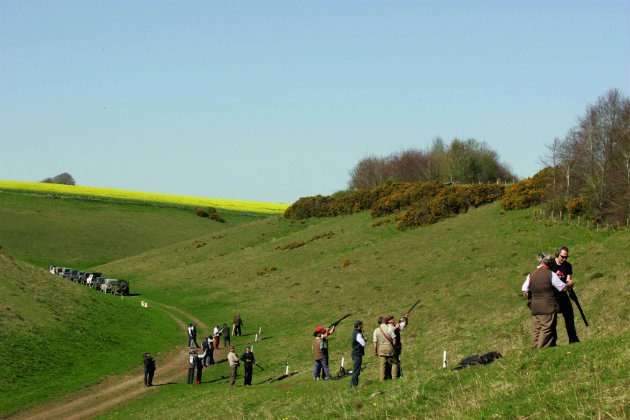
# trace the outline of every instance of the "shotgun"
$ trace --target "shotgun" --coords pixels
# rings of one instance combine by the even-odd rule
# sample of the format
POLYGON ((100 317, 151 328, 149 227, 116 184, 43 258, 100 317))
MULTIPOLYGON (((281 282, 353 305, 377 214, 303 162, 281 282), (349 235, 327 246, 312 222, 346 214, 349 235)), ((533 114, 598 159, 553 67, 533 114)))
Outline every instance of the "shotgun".
POLYGON ((353 314, 347 314, 331 324, 328 328, 336 327, 342 320, 352 315, 353 314))
POLYGON ((578 309, 586 327, 590 326, 589 325, 586 318, 582 308, 576 295, 572 287, 567 287, 567 292, 569 296, 575 303, 578 309))

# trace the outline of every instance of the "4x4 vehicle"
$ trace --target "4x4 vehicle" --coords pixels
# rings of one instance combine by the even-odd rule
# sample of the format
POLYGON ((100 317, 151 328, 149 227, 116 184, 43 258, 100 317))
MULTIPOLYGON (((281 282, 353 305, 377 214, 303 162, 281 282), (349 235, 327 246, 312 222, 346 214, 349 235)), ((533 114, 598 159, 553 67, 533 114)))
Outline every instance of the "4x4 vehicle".
POLYGON ((129 295, 129 285, 128 281, 121 279, 108 279, 110 278, 104 280, 104 282, 101 286, 101 290, 106 293, 109 293, 123 295, 129 295))

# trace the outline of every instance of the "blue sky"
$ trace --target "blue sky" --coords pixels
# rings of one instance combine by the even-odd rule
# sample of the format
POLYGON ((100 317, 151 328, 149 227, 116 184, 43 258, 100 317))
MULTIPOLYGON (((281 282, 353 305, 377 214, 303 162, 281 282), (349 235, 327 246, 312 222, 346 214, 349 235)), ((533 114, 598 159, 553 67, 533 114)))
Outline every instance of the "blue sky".
POLYGON ((531 176, 541 168, 539 158, 554 137, 563 137, 590 104, 613 87, 627 96, 630 89, 629 1, 441 1, 437 0, 373 1, 346 0, 272 1, 0 1, 0 180, 35 181, 68 171, 80 185, 215 198, 291 203, 303 195, 328 194, 346 188, 350 169, 364 156, 384 156, 409 148, 426 149, 438 135, 448 142, 455 137, 487 142, 519 177, 531 176))

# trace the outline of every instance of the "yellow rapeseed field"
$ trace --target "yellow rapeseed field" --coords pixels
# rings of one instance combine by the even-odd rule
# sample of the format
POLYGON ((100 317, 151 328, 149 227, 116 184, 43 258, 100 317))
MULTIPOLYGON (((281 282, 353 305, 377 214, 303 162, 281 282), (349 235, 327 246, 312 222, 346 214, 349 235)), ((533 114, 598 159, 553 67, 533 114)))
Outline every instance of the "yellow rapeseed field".
POLYGON ((203 208, 212 207, 223 210, 237 212, 248 212, 272 214, 283 213, 289 205, 271 203, 203 198, 163 194, 139 192, 114 189, 44 183, 5 181, 0 181, 0 191, 15 191, 39 194, 54 194, 66 196, 77 196, 95 198, 166 204, 165 205, 199 207, 203 208))

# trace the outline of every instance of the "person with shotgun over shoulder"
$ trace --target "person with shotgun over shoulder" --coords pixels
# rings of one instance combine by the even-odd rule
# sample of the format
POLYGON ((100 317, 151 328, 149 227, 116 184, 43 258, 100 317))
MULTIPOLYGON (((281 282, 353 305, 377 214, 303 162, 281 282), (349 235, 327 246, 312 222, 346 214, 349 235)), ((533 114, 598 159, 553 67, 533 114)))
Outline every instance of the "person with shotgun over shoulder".
POLYGON ((247 347, 245 351, 239 359, 244 362, 244 386, 251 386, 252 384, 253 368, 253 364, 255 364, 255 358, 253 352, 251 352, 250 347, 247 347))
POLYGON ((576 343, 580 341, 577 335, 574 319, 574 312, 568 291, 573 287, 574 283, 572 276, 573 273, 572 266, 568 261, 569 255, 569 249, 563 245, 556 250, 555 257, 549 264, 549 269, 558 275, 561 281, 567 286, 566 290, 559 293, 559 312, 563 315, 565 326, 569 341, 569 343, 576 343))
POLYGON ((386 323, 387 317, 381 317, 378 318, 379 326, 374 331, 373 335, 374 355, 379 358, 380 372, 380 377, 381 381, 387 380, 389 368, 391 371, 391 377, 398 377, 398 365, 397 361, 394 357, 394 348, 396 345, 396 337, 393 329, 386 323))
POLYGON ((522 286, 523 293, 527 296, 532 315, 532 335, 531 348, 541 348, 552 347, 556 345, 557 335, 556 327, 557 323, 557 313, 559 310, 558 296, 561 291, 566 290, 566 286, 559 278, 556 273, 550 270, 548 266, 553 259, 551 254, 543 253, 539 253, 537 259, 539 265, 526 279, 522 286))

